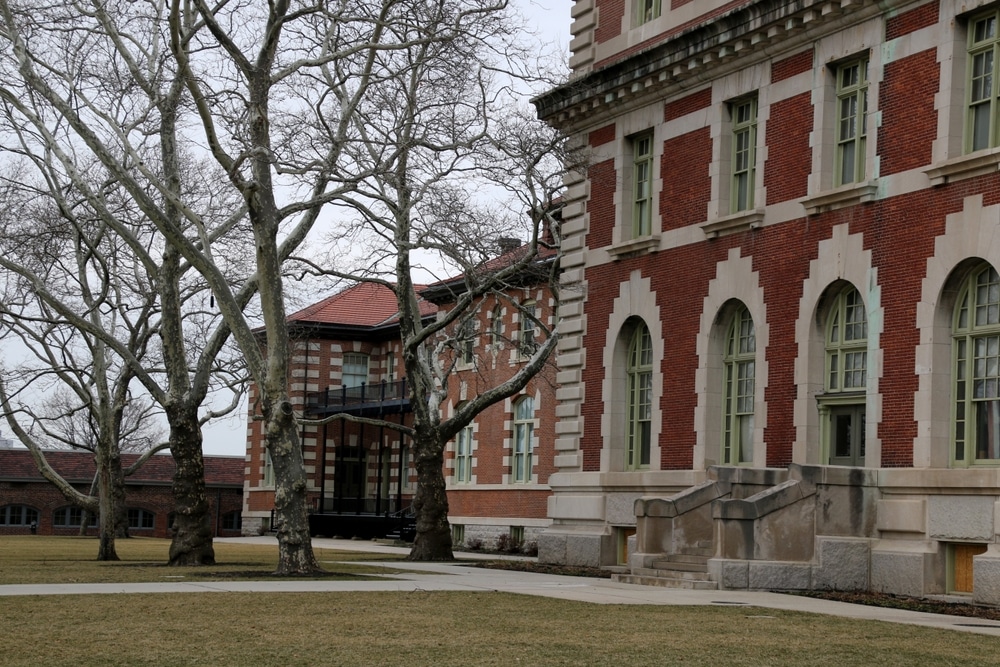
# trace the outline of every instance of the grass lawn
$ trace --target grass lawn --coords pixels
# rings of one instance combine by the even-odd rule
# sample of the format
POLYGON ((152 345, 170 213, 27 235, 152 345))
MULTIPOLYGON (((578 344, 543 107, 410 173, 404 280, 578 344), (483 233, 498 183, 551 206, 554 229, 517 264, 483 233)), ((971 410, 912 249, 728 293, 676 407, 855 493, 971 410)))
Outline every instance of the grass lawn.
MULTIPOLYGON (((416 592, 390 593, 252 593, 124 594, 0 597, 0 664, 5 666, 244 665, 256 667, 308 665, 364 666, 577 665, 683 665, 740 666, 818 665, 836 667, 994 665, 1000 643, 992 637, 918 627, 744 607, 674 607, 602 605, 490 592, 416 592)), ((161 581, 176 576, 220 579, 232 576, 266 578, 276 562, 275 546, 222 543, 215 545, 220 566, 212 568, 165 568, 166 540, 134 539, 119 542, 120 563, 95 563, 96 541, 87 538, 1 537, 0 542, 0 583, 161 581)), ((383 558, 379 555, 317 550, 327 568, 360 579, 362 566, 336 565, 332 561, 383 558)))
MULTIPOLYGON (((267 579, 277 566, 277 546, 218 542, 214 545, 217 565, 209 567, 167 567, 169 540, 149 538, 116 539, 116 550, 121 560, 116 562, 95 561, 98 545, 95 537, 4 536, 0 538, 0 584, 51 583, 103 583, 148 582, 180 580, 221 580, 237 578, 267 579)), ((337 561, 374 560, 400 560, 401 556, 316 549, 315 554, 331 577, 362 578, 365 574, 394 572, 398 570, 341 563, 337 561)))

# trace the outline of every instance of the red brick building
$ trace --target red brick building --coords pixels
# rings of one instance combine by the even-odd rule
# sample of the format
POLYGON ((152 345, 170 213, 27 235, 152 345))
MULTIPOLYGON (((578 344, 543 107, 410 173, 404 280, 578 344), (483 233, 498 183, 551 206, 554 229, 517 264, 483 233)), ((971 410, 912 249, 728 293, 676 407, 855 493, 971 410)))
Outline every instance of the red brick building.
MULTIPOLYGON (((29 451, 25 449, 0 448, 0 534, 30 534, 33 522, 39 535, 79 535, 84 518, 81 508, 69 503, 55 487, 41 476, 29 451)), ((126 478, 126 502, 131 536, 170 537, 170 518, 174 505, 171 488, 175 465, 170 455, 154 455, 134 473, 126 478)), ((214 536, 224 537, 240 536, 244 460, 240 457, 207 456, 205 460, 205 479, 214 536)), ((45 452, 46 459, 56 472, 83 493, 90 493, 96 470, 92 454, 82 451, 54 450, 45 452)), ((97 517, 88 517, 86 534, 97 535, 97 517)), ((122 456, 123 466, 127 468, 138 459, 138 455, 126 454, 122 456)))
MULTIPOLYGON (((487 409, 447 447, 446 468, 451 520, 456 543, 493 545, 501 534, 529 544, 546 525, 547 479, 552 470, 554 431, 554 368, 531 382, 524 391, 487 409)), ((408 423, 410 398, 403 372, 395 296, 389 289, 373 284, 358 284, 288 317, 294 341, 291 396, 307 418, 321 418, 341 412, 383 418, 391 423, 408 423)), ((306 425, 301 432, 312 510, 312 534, 374 537, 395 529, 395 522, 375 519, 405 513, 412 501, 416 477, 407 440, 393 429, 338 420, 320 426, 306 425)), ((462 400, 511 376, 526 358, 522 353, 534 332, 514 305, 533 308, 537 319, 552 325, 554 310, 550 292, 534 279, 484 299, 456 339, 462 342, 447 348, 443 362, 455 364, 442 410, 448 415, 462 400)), ((254 391, 251 387, 244 533, 269 530, 274 498, 273 475, 264 446, 262 423, 254 418, 254 391)), ((447 310, 463 281, 446 281, 422 290, 421 312, 430 319, 447 310)))
POLYGON ((1000 244, 1000 119, 998 3, 944 0, 577 0, 573 8, 571 81, 535 100, 540 115, 590 149, 589 172, 568 180, 564 203, 558 426, 548 515, 554 524, 540 538, 541 559, 619 567, 625 580, 725 588, 868 588, 899 593, 964 593, 984 602, 1000 603, 1000 244))

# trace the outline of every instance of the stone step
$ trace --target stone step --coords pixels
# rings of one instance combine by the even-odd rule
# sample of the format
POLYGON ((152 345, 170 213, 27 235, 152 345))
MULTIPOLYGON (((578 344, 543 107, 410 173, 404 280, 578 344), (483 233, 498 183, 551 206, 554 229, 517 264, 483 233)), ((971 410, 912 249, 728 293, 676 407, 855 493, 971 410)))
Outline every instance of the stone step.
POLYGON ((651 568, 661 570, 670 570, 700 573, 707 572, 707 557, 684 554, 672 554, 672 555, 650 562, 651 568))
POLYGON ((682 579, 692 581, 707 581, 711 579, 706 571, 690 570, 678 569, 674 567, 664 567, 662 568, 653 567, 649 568, 634 568, 630 574, 637 575, 655 577, 663 577, 675 579, 682 579))
POLYGON ((651 576, 633 573, 628 575, 615 575, 612 580, 624 583, 692 590, 718 590, 717 582, 711 581, 683 579, 661 576, 651 576))

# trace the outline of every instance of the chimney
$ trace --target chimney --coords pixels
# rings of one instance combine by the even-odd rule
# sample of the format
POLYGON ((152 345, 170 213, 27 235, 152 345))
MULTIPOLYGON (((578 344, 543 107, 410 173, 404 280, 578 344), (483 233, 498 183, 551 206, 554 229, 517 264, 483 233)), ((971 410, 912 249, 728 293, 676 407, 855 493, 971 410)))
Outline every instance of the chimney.
POLYGON ((522 242, 520 239, 512 237, 501 237, 496 240, 502 256, 515 250, 521 246, 522 242))

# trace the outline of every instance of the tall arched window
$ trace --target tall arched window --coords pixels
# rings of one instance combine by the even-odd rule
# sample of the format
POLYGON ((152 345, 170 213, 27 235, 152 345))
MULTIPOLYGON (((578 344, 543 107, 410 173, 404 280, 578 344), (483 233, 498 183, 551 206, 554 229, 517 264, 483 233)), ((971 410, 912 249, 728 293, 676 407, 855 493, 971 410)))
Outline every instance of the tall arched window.
POLYGON ((865 446, 865 392, 867 381, 867 319, 864 301, 856 288, 849 286, 840 291, 835 298, 828 314, 826 326, 826 371, 825 390, 820 402, 820 412, 830 463, 834 465, 860 466, 864 464, 865 446))
POLYGON ((649 467, 650 462, 651 438, 652 390, 652 343, 649 331, 645 324, 639 324, 634 332, 629 346, 627 374, 627 419, 626 468, 631 470, 649 467))
POLYGON ((987 264, 980 267, 966 279, 960 291, 954 318, 954 404, 953 459, 956 466, 1000 462, 1000 277, 995 269, 987 264))
POLYGON ((532 448, 534 421, 534 408, 532 396, 525 396, 514 405, 514 447, 512 469, 514 482, 530 482, 532 477, 532 448))
POLYGON ((722 464, 733 465, 753 462, 754 405, 755 401, 755 356, 756 350, 754 322, 746 307, 741 306, 734 315, 728 329, 725 348, 724 369, 725 386, 722 464))

